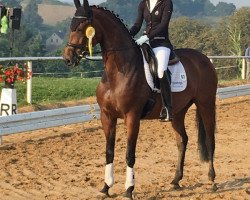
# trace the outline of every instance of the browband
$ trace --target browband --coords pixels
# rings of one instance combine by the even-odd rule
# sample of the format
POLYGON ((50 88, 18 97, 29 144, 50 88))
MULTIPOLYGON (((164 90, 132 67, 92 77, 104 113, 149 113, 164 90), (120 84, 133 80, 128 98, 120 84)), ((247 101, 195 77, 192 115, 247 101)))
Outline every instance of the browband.
POLYGON ((89 19, 87 17, 81 16, 73 16, 73 18, 80 19, 89 19))

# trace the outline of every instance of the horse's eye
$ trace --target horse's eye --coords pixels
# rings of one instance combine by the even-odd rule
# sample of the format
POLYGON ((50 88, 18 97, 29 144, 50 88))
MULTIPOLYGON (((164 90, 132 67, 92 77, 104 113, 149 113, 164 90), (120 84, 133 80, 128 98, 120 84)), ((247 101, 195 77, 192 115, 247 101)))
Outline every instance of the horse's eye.
POLYGON ((77 28, 76 31, 78 32, 82 32, 82 29, 81 28, 77 28))

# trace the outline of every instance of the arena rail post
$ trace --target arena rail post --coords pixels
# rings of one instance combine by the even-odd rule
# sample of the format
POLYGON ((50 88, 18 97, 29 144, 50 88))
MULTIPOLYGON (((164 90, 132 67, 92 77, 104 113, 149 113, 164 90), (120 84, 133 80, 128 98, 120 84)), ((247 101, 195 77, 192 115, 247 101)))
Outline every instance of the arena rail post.
POLYGON ((245 62, 246 66, 244 67, 246 67, 245 71, 246 75, 245 74, 246 79, 248 79, 249 81, 250 77, 250 47, 248 47, 245 52, 245 62))
POLYGON ((27 67, 28 65, 27 70, 29 77, 27 80, 27 103, 30 104, 32 103, 32 61, 28 61, 27 65, 27 67))
POLYGON ((247 64, 246 69, 246 79, 248 79, 249 81, 250 77, 250 60, 246 62, 246 66, 247 64))
POLYGON ((245 59, 242 59, 242 66, 241 73, 241 77, 243 80, 246 79, 246 63, 245 59))

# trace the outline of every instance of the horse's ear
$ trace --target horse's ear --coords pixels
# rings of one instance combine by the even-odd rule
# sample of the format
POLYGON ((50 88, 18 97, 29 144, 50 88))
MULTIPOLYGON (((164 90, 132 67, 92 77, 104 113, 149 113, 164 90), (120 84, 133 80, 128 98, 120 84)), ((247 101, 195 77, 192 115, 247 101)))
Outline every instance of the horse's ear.
POLYGON ((77 8, 81 7, 81 5, 80 0, 74 0, 75 7, 77 8))
POLYGON ((83 5, 85 11, 89 10, 89 4, 88 0, 84 0, 83 5))
POLYGON ((86 17, 91 18, 92 18, 92 12, 90 7, 89 4, 88 0, 84 0, 83 6, 84 8, 84 10, 86 17))

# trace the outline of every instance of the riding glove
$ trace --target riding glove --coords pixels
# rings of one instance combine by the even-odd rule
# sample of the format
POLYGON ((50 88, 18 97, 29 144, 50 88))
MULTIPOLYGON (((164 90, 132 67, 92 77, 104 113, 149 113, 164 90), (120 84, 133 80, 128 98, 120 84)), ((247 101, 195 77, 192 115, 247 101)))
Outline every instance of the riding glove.
POLYGON ((146 42, 150 40, 149 39, 147 35, 145 35, 141 36, 138 40, 137 38, 136 42, 139 46, 140 45, 141 45, 146 42))

